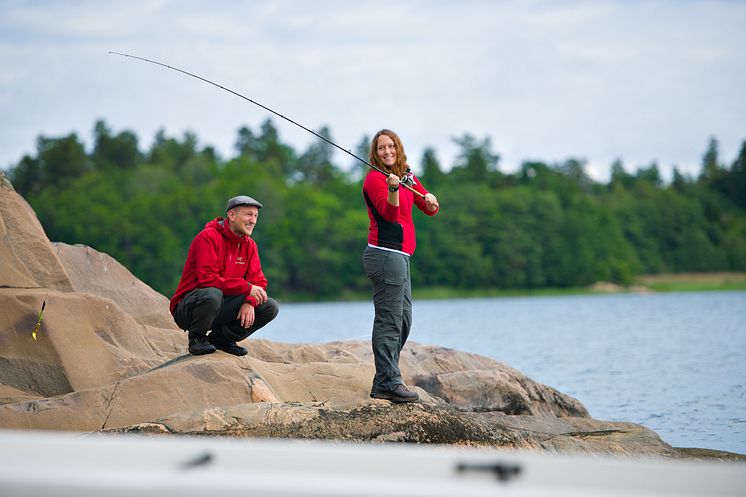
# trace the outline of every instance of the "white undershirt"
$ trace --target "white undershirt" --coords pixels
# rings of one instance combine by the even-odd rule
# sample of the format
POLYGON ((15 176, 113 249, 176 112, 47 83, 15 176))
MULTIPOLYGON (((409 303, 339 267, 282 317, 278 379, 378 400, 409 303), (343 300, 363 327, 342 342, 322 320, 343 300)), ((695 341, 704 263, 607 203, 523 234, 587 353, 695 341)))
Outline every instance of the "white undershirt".
POLYGON ((373 245, 369 243, 368 247, 376 249, 388 251, 393 252, 404 255, 408 257, 411 255, 407 253, 399 250, 383 247, 373 245))

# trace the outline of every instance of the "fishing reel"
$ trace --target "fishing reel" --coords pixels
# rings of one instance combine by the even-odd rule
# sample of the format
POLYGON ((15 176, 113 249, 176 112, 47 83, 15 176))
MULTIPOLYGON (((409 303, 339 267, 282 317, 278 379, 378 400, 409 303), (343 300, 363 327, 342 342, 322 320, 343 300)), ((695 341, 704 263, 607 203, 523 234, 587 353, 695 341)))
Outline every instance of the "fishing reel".
POLYGON ((407 169, 404 174, 400 179, 400 183, 403 184, 408 187, 413 187, 415 183, 414 178, 414 176, 410 168, 407 168, 407 169))

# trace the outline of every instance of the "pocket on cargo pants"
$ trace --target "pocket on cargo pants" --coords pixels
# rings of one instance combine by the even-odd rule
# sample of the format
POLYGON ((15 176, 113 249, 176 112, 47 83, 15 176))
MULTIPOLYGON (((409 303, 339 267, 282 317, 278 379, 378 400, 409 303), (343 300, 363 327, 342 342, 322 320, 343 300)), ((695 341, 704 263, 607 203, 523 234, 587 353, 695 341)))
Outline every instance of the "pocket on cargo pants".
POLYGON ((374 302, 377 306, 383 304, 399 308, 402 304, 404 293, 404 288, 408 275, 406 256, 395 252, 367 247, 363 254, 363 262, 366 274, 373 282, 374 302))
POLYGON ((398 308, 403 304, 404 300, 405 286, 408 276, 406 256, 396 253, 390 253, 383 270, 383 279, 386 290, 386 303, 393 304, 398 308))

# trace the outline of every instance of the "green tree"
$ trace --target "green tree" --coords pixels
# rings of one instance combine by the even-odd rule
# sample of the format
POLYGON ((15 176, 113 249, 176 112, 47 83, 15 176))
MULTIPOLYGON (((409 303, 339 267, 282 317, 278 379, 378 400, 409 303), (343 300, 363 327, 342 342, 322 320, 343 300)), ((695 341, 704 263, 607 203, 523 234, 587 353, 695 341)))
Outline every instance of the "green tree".
POLYGON ((192 132, 184 132, 182 141, 172 138, 166 136, 165 130, 162 129, 157 132, 153 143, 146 159, 149 163, 158 165, 173 171, 177 171, 191 159, 197 152, 197 136, 192 132))
POLYGON ((235 146, 241 156, 250 159, 253 163, 263 164, 277 174, 289 179, 297 176, 297 159, 294 149, 280 141, 279 134, 271 119, 267 118, 260 127, 260 132, 257 136, 247 127, 240 128, 235 146))
POLYGON ((673 167, 672 181, 671 185, 677 192, 685 192, 688 188, 692 181, 687 177, 679 171, 677 167, 673 167))
POLYGON ((654 162, 647 168, 642 168, 638 169, 636 176, 636 180, 646 182, 655 187, 658 188, 662 187, 663 183, 660 174, 658 166, 656 162, 654 162))
POLYGON ((424 151, 421 161, 422 173, 421 178, 429 190, 435 190, 444 183, 445 175, 437 157, 435 149, 431 147, 427 147, 424 151))
POLYGON ((634 181, 634 177, 626 172, 624 169, 623 163, 621 159, 617 159, 612 163, 611 170, 611 174, 610 189, 629 189, 633 187, 634 181))
POLYGON ((124 131, 113 137, 110 128, 106 125, 104 121, 100 120, 94 124, 94 146, 91 160, 97 169, 111 170, 116 168, 131 169, 141 162, 143 158, 139 150, 137 137, 132 131, 124 131))
POLYGON ((489 230, 493 235, 487 239, 486 250, 491 254, 496 286, 507 288, 536 288, 544 285, 545 277, 542 265, 542 248, 539 238, 540 232, 537 218, 533 209, 536 194, 529 189, 519 188, 501 190, 497 198, 497 215, 489 230))
POLYGON ((41 165, 39 160, 28 155, 24 155, 18 164, 10 170, 9 176, 14 187, 17 192, 26 197, 36 194, 45 186, 42 180, 42 174, 41 165))
POLYGON ((711 188, 730 200, 734 204, 742 208, 746 208, 746 140, 742 144, 739 154, 732 164, 730 169, 719 168, 714 174, 715 177, 709 181, 711 188))
POLYGON ((723 189, 727 196, 732 200, 734 204, 746 210, 746 140, 743 140, 738 156, 732 165, 728 176, 728 180, 723 189))
MULTIPOLYGON (((332 163, 333 146, 321 139, 316 139, 299 158, 297 163, 298 181, 305 181, 316 185, 323 186, 331 181, 339 172, 332 163)), ((324 126, 317 133, 332 142, 330 131, 328 127, 324 126)))
MULTIPOLYGON (((361 181, 371 169, 368 165, 355 158, 351 158, 351 164, 348 170, 349 170, 348 177, 350 181, 354 182, 361 181)), ((353 152, 356 156, 365 161, 369 161, 369 155, 370 143, 372 138, 365 134, 360 140, 354 149, 353 152)))
MULTIPOLYGON (((272 294, 281 298, 331 299, 370 288, 359 261, 367 236, 368 215, 361 194, 362 171, 369 172, 366 165, 337 170, 326 142, 314 143, 298 156, 293 148, 283 143, 269 119, 257 135, 245 127, 238 131, 237 155, 224 161, 209 147, 201 147, 193 132, 174 139, 159 131, 149 151, 140 152, 137 137, 129 131, 113 134, 102 120, 94 125, 94 147, 89 154, 74 134, 58 138, 39 137, 36 153, 24 156, 11 171, 12 182, 34 207, 51 240, 85 244, 112 255, 157 290, 169 296, 177 284, 190 242, 209 220, 223 216, 227 197, 248 193, 265 203, 255 235, 272 294)), ((421 179, 439 197, 443 210, 434 218, 414 213, 418 244, 412 275, 417 288, 441 286, 472 289, 562 287, 587 285, 601 279, 626 284, 641 272, 746 270, 746 213, 744 209, 746 141, 729 169, 721 165, 714 138, 703 158, 702 172, 696 181, 675 171, 672 183, 665 184, 655 163, 632 174, 624 171, 621 159, 613 163, 611 180, 605 186, 587 176, 583 160, 572 159, 556 164, 526 161, 515 175, 497 171, 498 155, 491 151, 491 142, 466 135, 460 140, 461 153, 451 169, 441 166, 432 147, 423 154, 421 179)), ((367 158, 368 139, 363 139, 357 153, 367 158)))
POLYGON ((458 180, 466 182, 482 182, 492 184, 498 175, 497 170, 497 166, 500 156, 492 152, 492 142, 489 137, 485 138, 481 141, 477 140, 473 135, 465 134, 461 137, 452 139, 461 149, 457 158, 456 164, 451 172, 458 180))
POLYGON ((11 170, 10 176, 16 187, 21 194, 26 194, 39 192, 48 187, 57 187, 81 176, 91 170, 91 165, 83 145, 78 139, 75 132, 60 138, 48 138, 40 135, 37 140, 37 154, 35 158, 25 156, 17 166, 11 170))
POLYGON ((702 171, 699 180, 708 185, 712 185, 718 181, 723 175, 724 169, 719 161, 719 144, 716 138, 711 137, 709 141, 707 149, 702 159, 702 171))

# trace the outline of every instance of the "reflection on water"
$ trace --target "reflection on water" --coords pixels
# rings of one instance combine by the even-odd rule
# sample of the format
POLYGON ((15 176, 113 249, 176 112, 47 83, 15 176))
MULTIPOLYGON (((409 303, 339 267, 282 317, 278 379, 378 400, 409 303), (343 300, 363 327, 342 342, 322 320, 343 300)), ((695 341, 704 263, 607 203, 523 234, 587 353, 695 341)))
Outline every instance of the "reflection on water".
MULTIPOLYGON (((483 354, 516 368, 536 380, 554 387, 581 400, 594 418, 640 423, 658 432, 664 440, 675 446, 705 447, 746 453, 746 292, 710 292, 641 295, 631 294, 584 296, 502 298, 415 301, 412 340, 483 354)), ((351 303, 285 304, 277 321, 261 333, 261 338, 287 342, 320 342, 349 339, 369 339, 373 313, 370 302, 351 303)))

